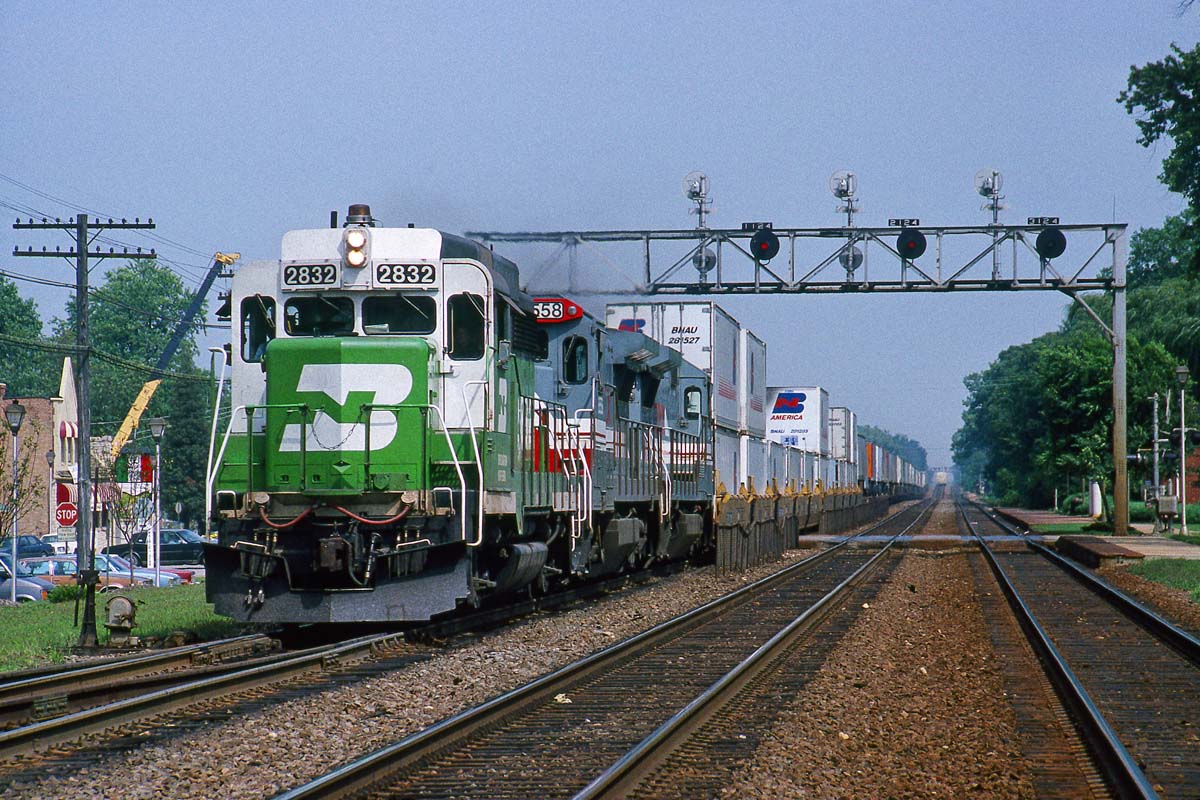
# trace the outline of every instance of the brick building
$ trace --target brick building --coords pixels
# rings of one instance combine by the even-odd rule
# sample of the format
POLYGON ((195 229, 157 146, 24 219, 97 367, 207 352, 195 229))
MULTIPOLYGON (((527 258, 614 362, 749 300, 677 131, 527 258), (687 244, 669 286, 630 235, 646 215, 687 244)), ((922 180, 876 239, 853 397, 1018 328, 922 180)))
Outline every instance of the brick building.
MULTIPOLYGON (((17 488, 22 492, 34 492, 38 497, 38 502, 17 519, 19 533, 44 537, 51 532, 57 532, 53 517, 57 496, 52 461, 56 448, 54 425, 54 404, 50 398, 12 397, 6 395, 6 386, 0 382, 0 403, 6 407, 15 399, 26 409, 25 417, 18 434, 18 456, 23 462, 28 456, 31 472, 28 479, 17 488), (46 458, 49 452, 51 461, 46 458)), ((5 476, 4 485, 10 486, 12 469, 11 432, 5 424, 2 431, 5 438, 3 463, 0 468, 5 476)), ((5 530, 2 535, 8 535, 11 531, 5 530)))

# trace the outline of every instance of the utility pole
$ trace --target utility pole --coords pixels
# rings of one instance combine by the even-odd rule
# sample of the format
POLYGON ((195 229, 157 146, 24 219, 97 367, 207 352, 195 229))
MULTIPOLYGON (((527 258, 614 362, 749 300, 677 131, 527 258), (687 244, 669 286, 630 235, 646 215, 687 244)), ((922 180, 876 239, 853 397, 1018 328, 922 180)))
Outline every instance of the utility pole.
POLYGON ((97 644, 95 593, 98 580, 92 549, 93 496, 91 465, 91 444, 89 296, 89 258, 154 259, 155 251, 144 252, 138 247, 135 252, 96 249, 88 252, 92 242, 103 230, 152 229, 156 227, 150 218, 144 224, 137 218, 133 224, 125 220, 89 221, 89 216, 82 213, 64 223, 60 219, 22 222, 18 219, 13 227, 19 230, 62 230, 72 234, 75 248, 36 251, 30 246, 24 251, 14 247, 13 255, 19 257, 55 257, 74 260, 76 272, 75 306, 76 314, 76 385, 79 421, 78 476, 79 502, 83 506, 78 516, 76 535, 77 547, 77 568, 80 580, 85 587, 85 607, 78 645, 83 648, 95 648, 97 644), (96 231, 95 236, 89 237, 89 231, 96 231))

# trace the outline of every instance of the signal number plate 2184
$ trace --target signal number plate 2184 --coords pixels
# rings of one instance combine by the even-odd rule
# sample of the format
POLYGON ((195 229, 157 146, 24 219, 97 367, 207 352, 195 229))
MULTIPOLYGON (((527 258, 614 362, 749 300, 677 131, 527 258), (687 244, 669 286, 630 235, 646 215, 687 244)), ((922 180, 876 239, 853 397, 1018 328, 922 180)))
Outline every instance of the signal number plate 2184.
POLYGON ((284 266, 283 275, 283 285, 288 286, 304 287, 317 286, 332 286, 337 284, 338 272, 336 265, 330 264, 289 264, 284 266))
POLYGON ((377 285, 431 285, 436 283, 436 266, 432 264, 380 264, 376 266, 375 275, 377 285))

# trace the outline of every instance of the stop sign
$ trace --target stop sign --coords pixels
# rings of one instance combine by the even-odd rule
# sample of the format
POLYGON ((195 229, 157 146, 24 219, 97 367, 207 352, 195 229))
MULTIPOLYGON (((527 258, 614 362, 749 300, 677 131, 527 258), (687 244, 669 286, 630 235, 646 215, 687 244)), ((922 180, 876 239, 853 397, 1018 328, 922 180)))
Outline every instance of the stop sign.
POLYGON ((76 504, 69 502, 62 502, 57 505, 55 517, 58 524, 63 527, 71 527, 76 525, 78 520, 78 510, 76 504))

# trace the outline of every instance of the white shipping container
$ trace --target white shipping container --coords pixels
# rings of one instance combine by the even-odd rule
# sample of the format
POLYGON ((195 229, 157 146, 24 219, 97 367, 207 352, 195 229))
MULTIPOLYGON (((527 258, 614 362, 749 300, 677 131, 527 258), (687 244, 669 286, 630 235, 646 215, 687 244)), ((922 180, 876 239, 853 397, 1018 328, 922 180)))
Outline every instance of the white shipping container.
POLYGON ((642 332, 656 341, 679 351, 687 361, 704 370, 712 381, 712 416, 716 425, 738 430, 741 426, 741 414, 739 410, 739 323, 713 302, 694 301, 690 302, 611 304, 606 307, 606 325, 610 328, 642 332))
POLYGON ((766 475, 767 481, 774 479, 779 490, 785 489, 789 478, 788 471, 788 448, 765 439, 767 471, 766 475))
POLYGON ((849 427, 848 431, 849 449, 849 461, 856 466, 860 463, 858 457, 859 451, 857 421, 857 414, 850 410, 849 417, 849 427))
POLYGON ((766 443, 764 439, 744 434, 740 434, 740 462, 742 470, 739 480, 748 487, 752 485, 756 493, 762 494, 767 487, 770 473, 768 469, 766 443))
POLYGON ((725 487, 729 493, 737 493, 739 486, 740 443, 738 434, 728 429, 718 427, 714 429, 715 441, 715 457, 714 461, 717 472, 717 478, 725 487))
POLYGON ((829 412, 830 444, 831 454, 834 459, 849 461, 851 457, 850 430, 851 424, 850 420, 851 412, 847 407, 831 407, 829 412))
POLYGON ((768 387, 767 392, 768 405, 767 426, 767 437, 774 441, 828 457, 830 452, 828 414, 829 410, 828 392, 820 387, 768 387))
POLYGON ((766 344, 751 331, 743 327, 739 332, 739 374, 738 387, 741 431, 759 437, 765 436, 765 415, 764 404, 766 389, 766 344))

